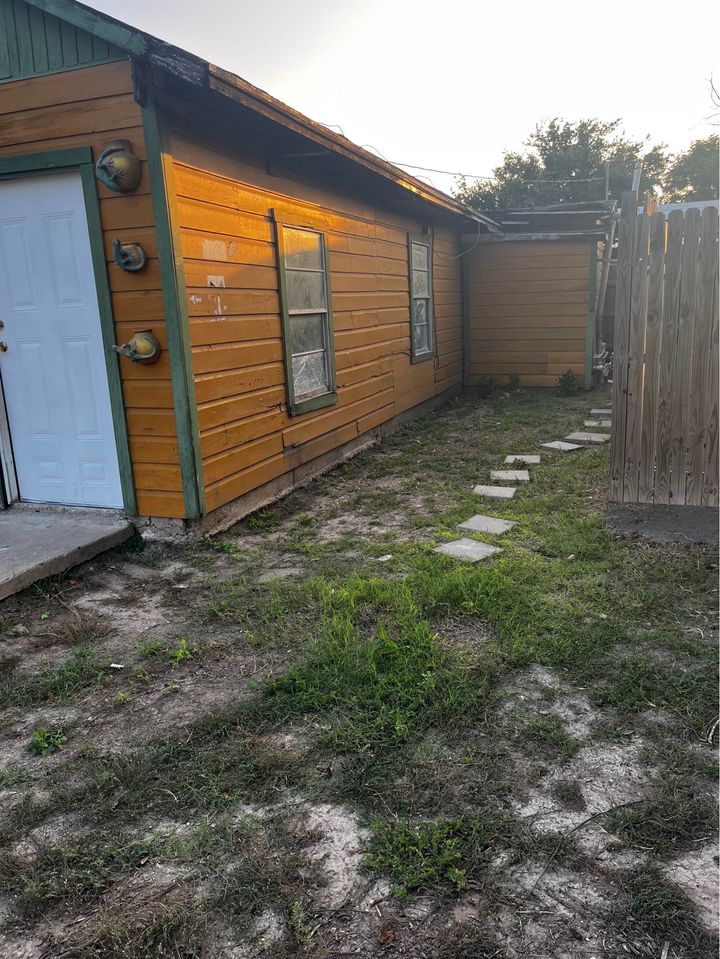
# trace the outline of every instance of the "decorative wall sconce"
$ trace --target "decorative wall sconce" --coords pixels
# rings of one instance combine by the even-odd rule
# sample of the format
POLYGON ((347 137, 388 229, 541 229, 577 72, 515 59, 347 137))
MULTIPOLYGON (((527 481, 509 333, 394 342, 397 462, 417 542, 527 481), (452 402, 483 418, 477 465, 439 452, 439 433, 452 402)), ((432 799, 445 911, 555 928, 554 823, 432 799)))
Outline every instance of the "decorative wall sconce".
POLYGON ((146 263, 146 256, 144 251, 138 243, 128 242, 124 242, 118 238, 112 240, 112 248, 114 260, 118 267, 127 272, 136 272, 142 270, 146 263))
POLYGON ((130 140, 118 139, 106 143, 101 154, 96 163, 95 168, 97 178, 110 189, 115 192, 126 193, 134 191, 138 187, 142 173, 140 159, 133 152, 130 140))
POLYGON ((120 346, 115 345, 113 349, 120 355, 135 363, 150 364, 157 362, 160 356, 161 348, 157 339, 150 330, 141 330, 135 332, 131 339, 127 343, 120 346))

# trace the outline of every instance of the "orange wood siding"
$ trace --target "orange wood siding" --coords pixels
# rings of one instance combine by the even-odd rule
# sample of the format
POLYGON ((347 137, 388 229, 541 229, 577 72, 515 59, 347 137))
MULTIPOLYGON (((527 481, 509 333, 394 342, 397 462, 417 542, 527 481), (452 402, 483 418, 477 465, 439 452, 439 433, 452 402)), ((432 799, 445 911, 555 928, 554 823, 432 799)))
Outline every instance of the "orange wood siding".
POLYGON ((523 386, 553 386, 560 373, 571 368, 582 381, 584 374, 586 326, 587 319, 590 269, 590 241, 505 241, 479 244, 469 255, 470 346, 471 352, 470 369, 471 379, 485 374, 505 383, 511 373, 519 374, 523 386))
POLYGON ((171 139, 190 322, 190 333, 208 511, 212 510, 359 437, 401 413, 462 383, 462 300, 458 236, 446 230, 434 230, 434 282, 437 359, 414 365, 410 363, 410 331, 407 232, 420 232, 423 224, 280 177, 177 135, 171 139), (279 219, 311 226, 325 233, 329 249, 338 394, 337 406, 291 417, 287 414, 277 265, 274 232, 270 211, 274 209, 279 219))
MULTIPOLYGON (((117 62, 4 84, 0 89, 0 156, 91 145, 96 158, 107 140, 126 137, 143 163, 143 175, 139 188, 128 196, 115 193, 97 183, 116 330, 116 342, 125 342, 136 328, 151 327, 165 350, 167 346, 154 225, 140 108, 135 101, 129 60, 117 62), (142 272, 131 274, 121 271, 112 261, 111 245, 113 236, 142 243, 150 262, 142 272)), ((184 510, 169 367, 166 351, 158 364, 144 367, 124 361, 120 362, 138 510, 140 514, 168 517, 182 517, 184 510)))

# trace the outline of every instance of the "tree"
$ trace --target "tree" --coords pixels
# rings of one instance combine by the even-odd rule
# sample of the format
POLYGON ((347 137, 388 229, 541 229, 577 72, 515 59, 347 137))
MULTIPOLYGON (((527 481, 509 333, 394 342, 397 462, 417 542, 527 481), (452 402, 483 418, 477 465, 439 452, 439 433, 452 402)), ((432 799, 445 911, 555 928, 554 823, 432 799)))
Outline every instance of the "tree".
POLYGON ((659 191, 668 162, 665 145, 648 146, 647 139, 638 141, 626 138, 619 129, 621 120, 605 122, 595 119, 587 119, 576 122, 562 121, 557 118, 537 126, 525 143, 526 151, 522 153, 509 152, 504 155, 503 163, 495 169, 491 180, 468 183, 464 178, 459 181, 456 196, 476 209, 491 210, 605 199, 605 162, 609 163, 609 197, 619 201, 622 191, 630 188, 636 160, 642 160, 641 195, 648 190, 659 191))
POLYGON ((686 152, 675 157, 669 167, 664 178, 663 197, 667 202, 718 199, 718 179, 720 174, 719 165, 720 137, 716 134, 693 142, 686 152))

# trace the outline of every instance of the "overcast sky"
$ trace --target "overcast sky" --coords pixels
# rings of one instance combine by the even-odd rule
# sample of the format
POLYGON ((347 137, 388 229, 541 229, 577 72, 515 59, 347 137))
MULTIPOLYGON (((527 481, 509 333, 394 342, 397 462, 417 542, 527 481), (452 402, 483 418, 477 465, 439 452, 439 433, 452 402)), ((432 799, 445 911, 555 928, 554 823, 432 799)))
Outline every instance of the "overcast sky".
MULTIPOLYGON (((92 5, 232 71, 318 121, 334 126, 355 142, 373 148, 393 162, 489 176, 505 150, 518 150, 536 122, 554 117, 622 119, 627 134, 667 143, 673 150, 683 149, 691 140, 714 131, 704 120, 711 112, 708 77, 720 78, 720 59, 717 50, 720 5, 712 0, 611 0, 593 5, 560 0, 551 3, 534 0, 287 0, 124 0, 120 7, 109 0, 85 0, 92 5)), ((455 178, 412 169, 442 189, 451 190, 455 178)))

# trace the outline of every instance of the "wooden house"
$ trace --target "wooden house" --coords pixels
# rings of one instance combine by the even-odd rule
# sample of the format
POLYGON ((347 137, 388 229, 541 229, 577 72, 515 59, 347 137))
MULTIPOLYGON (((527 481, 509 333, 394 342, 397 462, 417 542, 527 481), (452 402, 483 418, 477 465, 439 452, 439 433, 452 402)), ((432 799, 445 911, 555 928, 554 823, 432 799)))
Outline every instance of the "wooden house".
MULTIPOLYGON (((72 0, 0 0, 0 457, 4 505, 17 501, 114 508, 164 529, 219 529, 363 447, 384 429, 453 395, 478 372, 500 371, 507 351, 479 307, 498 298, 496 277, 514 244, 482 245, 500 226, 283 104, 233 74, 72 0), (494 291, 476 300, 475 268, 494 291), (472 235, 478 246, 465 257, 462 236, 472 235), (479 256, 487 249, 494 259, 488 270, 479 256)), ((570 328, 579 295, 562 292, 542 361, 525 357, 506 367, 533 382, 549 382, 555 369, 575 363, 584 348, 570 328)), ((564 252, 578 278, 590 270, 588 248, 572 240, 564 252)), ((534 242, 523 266, 526 274, 555 262, 534 242)), ((525 310, 539 336, 544 311, 525 310)), ((504 328, 520 330, 516 307, 504 328)), ((510 302, 520 303, 513 278, 510 302)))

